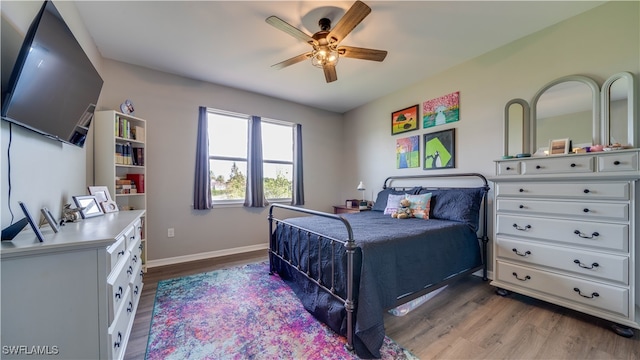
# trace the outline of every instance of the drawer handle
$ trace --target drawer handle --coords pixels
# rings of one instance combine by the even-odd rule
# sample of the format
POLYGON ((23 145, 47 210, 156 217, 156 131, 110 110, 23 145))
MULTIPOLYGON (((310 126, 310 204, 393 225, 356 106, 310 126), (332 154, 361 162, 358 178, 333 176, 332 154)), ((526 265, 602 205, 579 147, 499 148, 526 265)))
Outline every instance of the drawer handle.
POLYGON ((131 275, 133 274, 133 270, 132 266, 128 266, 130 267, 127 269, 127 274, 131 275))
POLYGON ((541 169, 542 167, 543 166, 537 165, 536 164, 536 169, 541 169))
POLYGON ((512 275, 517 279, 521 281, 526 281, 531 279, 532 278, 528 275, 527 274, 524 278, 520 278, 516 272, 513 272, 512 275))
POLYGON ((114 348, 119 348, 121 344, 122 337, 122 333, 120 331, 118 332, 117 341, 114 342, 114 348))
POLYGON ((139 274, 141 279, 142 278, 144 277, 144 271, 141 270, 139 274))
POLYGON ((620 165, 620 161, 617 160, 612 163, 615 165, 620 165))
POLYGON ((131 313, 133 310, 133 305, 131 301, 129 301, 127 309, 126 309, 128 313, 131 313))
POLYGON ((140 286, 136 285, 134 290, 134 294, 137 295, 139 291, 139 287, 140 286))
POLYGON ((134 255, 132 259, 132 262, 135 263, 136 263, 138 259, 137 256, 138 255, 134 255))
POLYGON ((114 294, 115 298, 120 299, 122 297, 123 289, 120 285, 118 291, 115 295, 114 294))
POLYGON ((572 163, 571 162, 570 167, 573 167, 571 168, 578 166, 574 163, 572 163))
POLYGON ((596 297, 599 297, 599 294, 596 292, 594 292, 590 295, 591 296, 582 294, 579 288, 574 288, 573 290, 578 293, 581 297, 592 299, 596 297))
POLYGON ((590 190, 589 189, 585 189, 582 191, 586 194, 590 193, 590 190))
POLYGON ((512 170, 512 168, 508 166, 507 165, 506 170, 512 170))
POLYGON ((588 213, 590 210, 588 208, 584 208, 583 211, 583 212, 588 213))
POLYGON ((521 188, 519 190, 520 193, 525 192, 525 190, 521 188))
POLYGON ((575 234, 582 238, 591 239, 592 239, 599 236, 600 234, 597 232, 593 232, 590 236, 583 233, 578 230, 575 230, 574 233, 575 234))
POLYGON ((525 257, 532 254, 531 253, 531 252, 527 250, 525 253, 521 253, 515 248, 512 249, 512 250, 516 255, 520 256, 525 257))
POLYGON ((134 240, 135 239, 135 235, 131 236, 130 235, 130 240, 134 240))
POLYGON ((123 255, 126 253, 124 252, 126 251, 122 250, 118 252, 117 255, 118 257, 123 255))
POLYGON ((526 206, 523 205, 519 205, 519 208, 522 209, 526 206))
POLYGON ((577 264, 582 268, 589 269, 593 269, 600 266, 599 265, 599 264, 595 262, 590 266, 584 265, 580 260, 576 259, 575 258, 574 263, 577 264))
POLYGON ((518 225, 514 223, 513 226, 517 230, 522 231, 526 231, 531 228, 531 225, 526 225, 525 227, 521 227, 518 225))
POLYGON ((142 243, 141 243, 138 248, 141 250, 143 250, 143 246, 142 243))

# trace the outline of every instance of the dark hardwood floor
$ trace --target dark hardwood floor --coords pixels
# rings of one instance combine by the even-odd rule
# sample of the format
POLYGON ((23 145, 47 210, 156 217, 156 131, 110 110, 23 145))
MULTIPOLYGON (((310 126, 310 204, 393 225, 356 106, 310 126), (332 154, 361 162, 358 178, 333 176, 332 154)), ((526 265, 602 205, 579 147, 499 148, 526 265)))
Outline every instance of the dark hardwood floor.
MULTIPOLYGON (((557 306, 516 294, 503 297, 496 295, 494 287, 474 276, 470 276, 450 285, 433 299, 401 318, 385 313, 385 326, 387 335, 422 359, 640 359, 640 330, 636 330, 634 338, 624 338, 613 333, 606 321, 557 306)), ((144 359, 157 284, 161 280, 267 260, 266 251, 249 253, 150 269, 144 279, 144 287, 124 359, 144 359)))

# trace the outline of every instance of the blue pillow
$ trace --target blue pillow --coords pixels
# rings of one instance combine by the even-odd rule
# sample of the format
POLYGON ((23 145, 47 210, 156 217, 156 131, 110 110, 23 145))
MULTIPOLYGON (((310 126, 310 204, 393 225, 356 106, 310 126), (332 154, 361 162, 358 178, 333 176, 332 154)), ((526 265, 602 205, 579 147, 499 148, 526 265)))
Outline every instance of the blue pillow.
POLYGON ((486 191, 483 187, 477 188, 462 188, 440 189, 421 189, 418 193, 432 193, 430 208, 431 207, 430 218, 448 220, 462 222, 468 224, 476 232, 479 227, 479 219, 480 209, 483 197, 486 191))
POLYGON ((397 195, 408 194, 412 195, 417 194, 421 187, 415 187, 405 191, 395 190, 391 188, 384 189, 378 193, 377 198, 371 210, 384 212, 387 205, 388 200, 388 196, 391 194, 397 195))

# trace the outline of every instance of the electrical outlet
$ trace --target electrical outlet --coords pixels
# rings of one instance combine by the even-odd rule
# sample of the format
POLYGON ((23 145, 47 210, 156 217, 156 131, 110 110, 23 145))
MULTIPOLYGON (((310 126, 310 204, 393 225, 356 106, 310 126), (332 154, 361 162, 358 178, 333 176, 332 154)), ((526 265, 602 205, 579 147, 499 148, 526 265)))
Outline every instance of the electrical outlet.
POLYGON ((168 228, 167 235, 170 239, 171 238, 175 236, 175 233, 174 228, 168 228))

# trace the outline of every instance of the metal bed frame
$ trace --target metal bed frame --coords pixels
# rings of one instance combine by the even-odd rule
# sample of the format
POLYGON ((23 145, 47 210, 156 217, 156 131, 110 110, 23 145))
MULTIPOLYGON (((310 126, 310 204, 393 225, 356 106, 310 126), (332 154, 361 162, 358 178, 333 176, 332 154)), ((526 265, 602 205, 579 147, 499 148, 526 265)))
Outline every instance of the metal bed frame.
MULTIPOLYGON (((272 204, 268 212, 269 232, 270 275, 275 271, 271 260, 272 256, 276 257, 289 264, 289 267, 302 275, 332 296, 343 302, 346 311, 347 329, 347 348, 352 352, 354 331, 353 315, 357 305, 357 299, 354 299, 354 254, 357 248, 350 223, 343 216, 282 204, 272 204), (307 262, 305 270, 300 263, 301 255, 299 246, 297 254, 293 254, 293 241, 290 241, 289 257, 285 256, 284 251, 278 248, 278 242, 271 239, 278 223, 288 226, 290 232, 296 231, 298 241, 301 237, 301 232, 306 232, 309 243, 312 234, 318 236, 318 250, 322 249, 321 241, 329 242, 332 253, 331 260, 331 284, 323 284, 320 260, 321 256, 318 256, 318 278, 312 277, 310 271, 311 264, 307 262), (275 208, 281 208, 295 212, 324 217, 340 222, 344 225, 347 233, 347 239, 337 239, 290 223, 283 219, 274 218, 273 212, 275 208), (337 245, 343 247, 347 257, 346 298, 341 297, 335 290, 335 261, 334 252, 337 245), (294 255, 296 255, 296 265, 294 265, 294 255)), ((389 188, 388 184, 396 180, 416 179, 427 180, 438 178, 444 178, 477 177, 482 181, 485 192, 483 196, 481 209, 482 223, 481 233, 478 239, 481 243, 482 265, 465 271, 424 289, 400 298, 392 308, 409 302, 446 285, 460 278, 482 270, 483 280, 487 281, 487 267, 488 263, 487 246, 489 239, 487 235, 487 217, 488 213, 487 194, 490 188, 486 178, 480 173, 459 173, 457 174, 444 174, 405 176, 392 176, 385 179, 383 189, 389 188)), ((443 190, 455 187, 450 186, 446 187, 425 187, 425 189, 439 189, 443 190)), ((394 189, 406 189, 406 187, 390 187, 394 189)))

